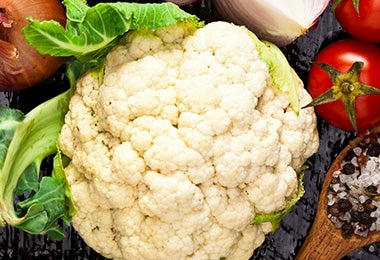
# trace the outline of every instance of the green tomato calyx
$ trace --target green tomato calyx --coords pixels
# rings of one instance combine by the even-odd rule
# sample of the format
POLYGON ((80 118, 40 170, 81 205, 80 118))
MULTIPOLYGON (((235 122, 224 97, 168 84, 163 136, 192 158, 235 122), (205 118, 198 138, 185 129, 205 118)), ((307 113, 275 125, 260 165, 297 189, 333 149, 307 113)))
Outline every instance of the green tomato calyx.
POLYGON ((346 113, 355 131, 357 131, 357 128, 355 104, 356 97, 361 96, 367 95, 380 94, 380 89, 375 88, 362 83, 358 80, 363 67, 365 63, 361 62, 354 62, 350 68, 347 72, 343 73, 337 70, 333 67, 327 64, 316 62, 313 64, 315 64, 322 68, 327 74, 333 83, 332 87, 322 94, 311 101, 310 103, 303 107, 304 108, 333 102, 339 100, 342 102, 346 113))
MULTIPOLYGON (((359 5, 360 1, 361 0, 352 0, 353 5, 356 12, 359 17, 360 17, 359 5)), ((343 0, 336 0, 334 1, 333 2, 332 7, 332 11, 334 14, 335 16, 335 11, 337 7, 343 0)))

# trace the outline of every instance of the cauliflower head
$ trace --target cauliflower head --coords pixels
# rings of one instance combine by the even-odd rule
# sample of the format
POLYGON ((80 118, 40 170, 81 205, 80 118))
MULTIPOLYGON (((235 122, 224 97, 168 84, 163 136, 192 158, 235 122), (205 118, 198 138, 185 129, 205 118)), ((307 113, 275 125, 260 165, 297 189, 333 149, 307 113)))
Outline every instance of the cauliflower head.
MULTIPOLYGON (((292 108, 286 95, 273 85, 267 63, 261 60, 253 40, 245 28, 224 22, 214 22, 198 29, 181 24, 153 30, 140 30, 129 32, 107 57, 102 81, 90 71, 78 80, 76 94, 72 97, 59 140, 59 147, 71 160, 65 172, 78 213, 73 217, 73 226, 88 245, 106 257, 118 259, 249 259, 271 229, 271 223, 251 224, 256 214, 270 213, 283 209, 286 203, 297 191, 297 175, 308 157, 315 153, 319 145, 314 108, 303 109, 297 114, 292 108)), ((308 104, 311 99, 295 74, 300 105, 308 104)))

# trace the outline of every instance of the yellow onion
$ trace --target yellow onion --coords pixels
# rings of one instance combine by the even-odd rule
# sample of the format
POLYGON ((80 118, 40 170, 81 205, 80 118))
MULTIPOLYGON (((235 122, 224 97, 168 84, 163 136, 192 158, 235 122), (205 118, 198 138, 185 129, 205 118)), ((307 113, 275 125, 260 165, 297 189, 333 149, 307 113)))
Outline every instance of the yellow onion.
POLYGON ((226 20, 239 25, 243 25, 256 34, 260 39, 269 41, 279 46, 284 46, 292 42, 302 35, 306 34, 313 25, 317 22, 319 17, 327 7, 330 1, 328 0, 214 0, 215 7, 219 14, 226 20))
POLYGON ((31 17, 38 20, 54 20, 64 25, 66 20, 65 10, 59 0, 0 0, 0 91, 18 90, 33 86, 42 82, 52 75, 62 64, 64 60, 60 58, 39 54, 32 46, 27 44, 21 31, 23 27, 29 24, 26 18, 31 17))

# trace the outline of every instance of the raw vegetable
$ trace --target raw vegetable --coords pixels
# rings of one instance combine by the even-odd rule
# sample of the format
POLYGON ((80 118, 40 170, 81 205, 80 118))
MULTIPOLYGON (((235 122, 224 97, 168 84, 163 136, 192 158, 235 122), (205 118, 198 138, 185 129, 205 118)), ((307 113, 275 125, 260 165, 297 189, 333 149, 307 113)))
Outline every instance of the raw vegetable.
MULTIPOLYGON (((138 27, 155 28, 175 23, 176 20, 188 20, 190 24, 195 22, 196 18, 176 8, 172 5, 141 5, 131 4, 131 8, 126 8, 127 14, 124 18, 123 27, 116 27, 110 22, 112 31, 107 30, 102 40, 107 41, 99 43, 99 38, 94 37, 94 30, 103 28, 94 25, 98 20, 96 15, 89 18, 90 22, 84 21, 88 28, 84 27, 79 28, 92 36, 82 38, 83 32, 78 33, 82 36, 67 38, 70 42, 62 42, 65 46, 69 45, 74 50, 60 49, 73 55, 79 52, 80 60, 89 62, 81 63, 75 60, 67 62, 67 73, 73 85, 70 90, 42 104, 24 116, 21 111, 13 110, 5 106, 0 106, 0 135, 1 139, 0 156, 0 224, 9 224, 34 234, 47 234, 56 239, 62 239, 64 230, 57 223, 61 217, 68 224, 74 211, 70 206, 69 195, 65 189, 65 180, 62 169, 60 169, 61 160, 57 156, 53 174, 49 177, 45 177, 39 182, 41 177, 40 166, 43 160, 47 157, 57 153, 57 138, 63 124, 63 118, 68 109, 68 102, 72 94, 77 77, 97 63, 96 58, 101 59, 100 52, 95 51, 88 46, 96 43, 99 48, 106 48, 107 43, 112 46, 122 30, 128 31, 130 27, 126 25, 130 23, 138 27), (158 18, 150 19, 157 12, 166 13, 165 19, 158 18), (139 12, 145 13, 147 17, 142 15, 132 16, 139 12), (83 48, 84 41, 88 44, 87 48, 83 48), (21 197, 14 198, 14 194, 21 195, 21 197), (89 56, 88 51, 93 55, 89 56)), ((65 1, 69 19, 66 26, 73 32, 76 27, 78 14, 83 14, 88 7, 81 1, 65 1)), ((36 34, 34 26, 38 24, 42 28, 46 28, 50 32, 58 27, 58 32, 65 30, 58 23, 51 21, 38 22, 34 21, 33 26, 27 28, 27 35, 32 38, 37 36, 35 43, 44 48, 50 48, 47 41, 41 40, 41 36, 36 34)), ((108 5, 98 13, 105 17, 114 10, 108 5)), ((89 11, 88 15, 95 14, 89 11)), ((99 10, 96 6, 95 13, 99 10)), ((52 53, 55 48, 51 48, 52 53)))
MULTIPOLYGON (((302 83, 277 47, 269 43, 262 43, 248 29, 223 22, 211 23, 205 26, 194 17, 183 12, 173 4, 141 5, 124 3, 102 4, 88 8, 82 1, 65 1, 68 14, 67 29, 34 20, 24 31, 28 41, 41 51, 57 55, 72 56, 95 67, 78 80, 59 139, 59 148, 71 161, 63 167, 77 212, 73 219, 74 227, 89 245, 106 257, 133 259, 185 259, 218 259, 222 258, 247 259, 264 240, 264 236, 273 227, 269 222, 252 225, 254 216, 273 214, 291 208, 302 193, 299 174, 306 159, 318 149, 318 136, 313 108, 300 110, 294 104, 295 97, 301 106, 312 100, 302 83), (122 30, 134 29, 124 35, 122 30)), ((279 218, 267 220, 278 225, 279 218)))
POLYGON ((344 30, 356 38, 361 40, 378 43, 380 42, 380 25, 379 21, 380 17, 380 1, 374 0, 361 1, 359 0, 334 0, 332 9, 336 18, 344 30))
POLYGON ((123 34, 128 31, 140 28, 147 28, 154 29, 184 21, 199 27, 204 24, 198 22, 198 18, 183 11, 173 4, 168 3, 164 4, 149 4, 127 3, 120 2, 112 3, 100 3, 91 8, 82 0, 65 0, 64 3, 67 9, 66 13, 67 17, 67 25, 66 29, 57 23, 30 19, 31 24, 23 29, 25 39, 37 49, 40 53, 49 54, 53 56, 74 57, 83 63, 98 63, 101 59, 113 46, 117 44, 123 34), (103 23, 105 19, 108 23, 103 23))
POLYGON ((267 214, 260 214, 256 216, 255 217, 252 222, 252 224, 259 224, 267 222, 270 222, 272 225, 272 231, 275 231, 279 226, 283 217, 285 217, 293 208, 293 207, 304 194, 305 190, 304 189, 302 180, 304 175, 303 173, 299 175, 298 184, 299 189, 298 187, 297 193, 287 204, 282 210, 273 213, 267 214))
MULTIPOLYGON (((251 225, 253 218, 262 214, 275 214, 284 209, 288 210, 298 199, 302 186, 298 184, 297 174, 304 162, 318 148, 318 137, 313 109, 298 110, 293 98, 305 105, 310 99, 301 82, 279 50, 273 44, 261 42, 245 28, 222 22, 203 25, 192 19, 182 20, 177 23, 152 30, 143 28, 131 32, 123 37, 107 56, 105 63, 100 64, 100 70, 88 73, 79 80, 60 136, 59 147, 71 160, 65 171, 78 212, 73 218, 73 225, 89 245, 107 257, 118 258, 144 258, 149 259, 171 257, 179 260, 188 257, 209 259, 222 257, 249 258, 254 248, 260 245, 272 226, 267 223, 251 225)), ((68 42, 52 40, 46 51, 76 56, 81 61, 91 61, 92 53, 107 53, 96 50, 88 52, 88 43, 71 38, 70 31, 59 30, 68 42)), ((27 39, 38 48, 46 25, 33 20, 33 24, 25 29, 27 39)), ((94 6, 99 14, 105 8, 111 10, 127 10, 127 4, 105 4, 94 6)), ((159 8, 174 8, 174 5, 166 4, 159 8)), ((268 220, 278 225, 279 218, 268 220)), ((113 38, 107 37, 106 49, 113 38)), ((145 4, 143 8, 159 7, 145 4)), ((86 18, 92 9, 81 8, 88 12, 86 18)), ((140 7, 130 4, 129 8, 140 7)))
POLYGON ((328 0, 276 0, 213 0, 216 10, 227 20, 239 25, 244 25, 253 32, 261 39, 270 41, 279 46, 284 46, 289 44, 301 36, 307 33, 311 27, 315 26, 320 16, 327 7, 330 1, 328 0))
MULTIPOLYGON (((73 226, 88 245, 106 257, 120 259, 249 259, 253 252, 264 240, 264 235, 279 225, 282 211, 288 212, 300 197, 302 186, 297 183, 304 161, 319 148, 314 109, 297 111, 292 109, 288 96, 273 84, 271 76, 277 75, 276 70, 292 73, 287 62, 283 62, 274 52, 280 52, 278 48, 261 46, 260 51, 271 53, 259 55, 255 38, 244 28, 224 22, 214 22, 198 29, 188 22, 152 30, 141 29, 128 33, 107 56, 104 69, 97 75, 92 72, 85 75, 79 80, 59 140, 59 147, 71 160, 65 171, 78 212, 73 218, 73 226), (252 224, 254 217, 274 215, 279 218, 264 218, 264 223, 252 224), (277 58, 277 63, 263 61, 260 57, 277 58)), ((300 104, 304 105, 311 101, 300 80, 294 81, 291 75, 274 79, 279 86, 284 78, 295 84, 300 104)))
POLYGON ((310 106, 315 106, 316 111, 325 121, 334 126, 347 131, 363 131, 374 127, 380 124, 380 87, 380 79, 378 75, 380 68, 380 48, 373 44, 351 39, 346 39, 332 43, 321 51, 317 56, 311 67, 308 77, 308 90, 310 94, 314 99, 310 106))
POLYGON ((0 91, 17 90, 33 86, 40 83, 45 80, 58 70, 65 60, 61 58, 52 57, 48 55, 42 55, 36 51, 33 47, 27 44, 22 34, 21 29, 28 24, 27 17, 31 17, 41 20, 53 20, 63 25, 66 18, 64 9, 61 3, 57 0, 1 0, 0 6, 0 91))
MULTIPOLYGON (((0 151, 0 224, 8 224, 33 234, 48 235, 55 239, 62 239, 64 235, 63 228, 57 223, 61 218, 66 224, 70 223, 74 207, 70 207, 70 201, 64 173, 58 169, 49 176, 41 177, 40 170, 42 162, 49 156, 57 153, 57 139, 64 121, 64 117, 68 109, 68 104, 74 89, 74 85, 71 89, 41 104, 25 115, 21 111, 10 108, 4 105, 0 105, 0 134, 1 138, 0 151)), ((74 71, 67 69, 68 74, 74 83, 74 71)), ((55 162, 60 163, 57 157, 55 162)))

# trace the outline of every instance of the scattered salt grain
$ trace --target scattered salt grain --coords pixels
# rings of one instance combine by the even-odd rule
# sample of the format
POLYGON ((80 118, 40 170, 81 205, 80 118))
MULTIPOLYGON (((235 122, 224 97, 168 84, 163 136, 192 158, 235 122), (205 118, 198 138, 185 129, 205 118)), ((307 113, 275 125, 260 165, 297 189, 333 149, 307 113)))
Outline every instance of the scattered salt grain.
POLYGON ((350 222, 351 220, 351 214, 348 212, 346 212, 342 218, 342 221, 350 222))
POLYGON ((341 199, 346 197, 347 193, 348 192, 343 191, 341 193, 340 191, 337 195, 337 197, 341 199))
POLYGON ((366 170, 370 172, 375 171, 377 165, 375 164, 377 163, 372 160, 368 160, 365 169, 366 167, 366 170))
POLYGON ((353 157, 350 162, 355 166, 358 166, 357 159, 357 157, 353 157))
POLYGON ((357 226, 354 231, 354 234, 356 234, 360 236, 366 237, 368 234, 368 229, 362 230, 362 227, 361 226, 357 226))
POLYGON ((338 192, 340 188, 340 184, 334 184, 333 186, 333 190, 336 192, 338 192))
POLYGON ((357 157, 358 156, 362 153, 362 151, 361 147, 356 147, 354 148, 353 149, 353 150, 357 157))
POLYGON ((364 186, 367 186, 372 182, 371 177, 368 173, 362 173, 364 174, 360 175, 358 179, 361 184, 364 184, 364 186))
POLYGON ((360 195, 359 197, 359 201, 360 203, 364 203, 367 199, 367 196, 363 195, 360 195))
POLYGON ((380 172, 379 172, 376 174, 372 175, 372 183, 377 186, 379 186, 380 182, 380 172))
POLYGON ((328 206, 330 206, 334 205, 336 201, 334 196, 332 194, 328 194, 328 206))

